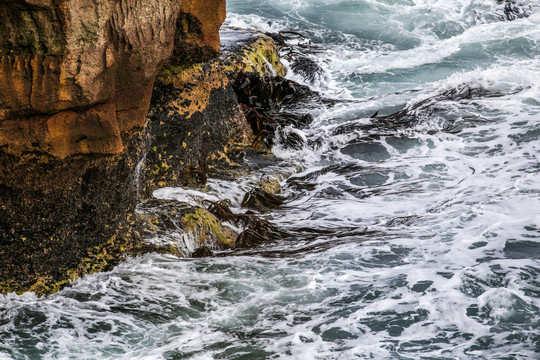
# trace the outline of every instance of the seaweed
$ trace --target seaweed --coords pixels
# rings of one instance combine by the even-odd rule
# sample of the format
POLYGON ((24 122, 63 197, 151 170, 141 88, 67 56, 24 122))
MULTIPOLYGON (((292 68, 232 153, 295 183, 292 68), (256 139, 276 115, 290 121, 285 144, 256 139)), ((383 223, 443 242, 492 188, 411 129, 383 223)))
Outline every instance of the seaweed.
POLYGON ((256 210, 260 212, 266 212, 279 207, 285 202, 285 198, 281 196, 269 193, 260 188, 256 188, 246 193, 241 204, 242 207, 256 210))
POLYGON ((230 208, 230 203, 226 201, 215 202, 211 201, 206 201, 208 211, 222 221, 228 222, 238 227, 242 227, 243 230, 236 239, 233 249, 241 249, 252 248, 264 243, 286 237, 287 233, 279 229, 273 224, 268 221, 261 218, 254 214, 249 212, 242 214, 235 214, 230 208))

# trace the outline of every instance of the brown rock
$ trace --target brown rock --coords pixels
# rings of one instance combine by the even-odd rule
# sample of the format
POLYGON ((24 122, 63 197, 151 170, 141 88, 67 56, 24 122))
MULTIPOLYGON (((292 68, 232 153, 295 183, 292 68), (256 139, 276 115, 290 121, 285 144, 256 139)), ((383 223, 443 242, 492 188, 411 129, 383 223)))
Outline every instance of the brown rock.
POLYGON ((117 1, 111 0, 96 2, 91 0, 69 1, 27 1, 20 0, 0 4, 0 33, 3 37, 0 47, 0 145, 5 152, 18 155, 25 151, 38 151, 62 158, 75 154, 88 153, 117 154, 123 150, 121 134, 144 125, 154 79, 159 67, 171 56, 174 46, 175 26, 180 10, 181 0, 163 0, 143 1, 127 0, 117 1), (6 135, 15 132, 14 124, 5 124, 6 120, 21 122, 22 133, 15 137, 6 135), (63 131, 57 127, 66 125, 63 131), (30 143, 21 139, 33 139, 30 143))
POLYGON ((156 0, 148 1, 126 0, 79 1, 15 0, 0 4, 0 145, 7 153, 20 154, 24 151, 38 151, 61 157, 82 153, 114 154, 122 150, 120 133, 129 132, 132 128, 144 126, 152 87, 157 71, 172 54, 184 63, 206 60, 219 52, 219 28, 225 17, 225 0, 156 0), (71 118, 84 123, 87 116, 95 119, 95 113, 87 111, 92 105, 108 112, 104 117, 112 121, 112 111, 116 111, 116 125, 108 124, 120 130, 106 134, 117 138, 103 142, 103 134, 95 133, 96 127, 79 127, 75 136, 66 132, 61 151, 46 141, 50 138, 57 138, 59 133, 49 134, 43 117, 64 111, 70 111, 60 117, 66 119, 71 118), (4 120, 29 121, 32 125, 21 125, 22 133, 14 138, 5 135, 14 133, 14 125, 3 124, 4 120), (19 140, 33 137, 23 130, 29 127, 43 136, 33 140, 33 146, 19 140), (81 146, 75 142, 85 136, 88 146, 81 146), (175 33, 177 46, 174 51, 175 33), (108 102, 107 108, 100 106, 108 102), (95 144, 88 144, 97 139, 95 144))
POLYGON ((226 10, 225 1, 216 0, 210 1, 188 0, 183 0, 177 24, 177 29, 175 43, 175 48, 172 60, 179 65, 191 64, 206 61, 217 56, 220 49, 220 37, 219 33, 220 27, 226 17, 226 10))
POLYGON ((80 264, 92 253, 98 259, 101 252, 111 248, 123 249, 135 235, 133 214, 137 199, 138 176, 135 170, 147 143, 146 120, 156 73, 174 51, 175 40, 182 41, 175 53, 178 58, 195 59, 201 53, 215 55, 219 48, 218 29, 224 18, 224 0, 10 0, 0 2, 0 291, 34 289, 37 285, 65 281, 76 268, 77 272, 104 270, 106 265, 80 264), (180 28, 182 36, 176 37, 176 27, 183 24, 180 19, 189 18, 197 27, 180 28))

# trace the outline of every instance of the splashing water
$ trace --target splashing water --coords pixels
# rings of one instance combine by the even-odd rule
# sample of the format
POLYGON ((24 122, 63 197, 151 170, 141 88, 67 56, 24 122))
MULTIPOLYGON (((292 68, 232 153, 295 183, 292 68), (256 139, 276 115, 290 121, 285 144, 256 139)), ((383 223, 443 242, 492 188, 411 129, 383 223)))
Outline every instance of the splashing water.
MULTIPOLYGON (((288 29, 303 33, 317 50, 303 54, 323 70, 314 81, 294 72, 290 61, 288 77, 306 84, 334 101, 332 105, 308 104, 305 110, 315 117, 307 129, 283 129, 299 133, 306 145, 295 151, 277 143, 273 151, 276 156, 303 170, 283 183, 286 204, 263 215, 291 235, 254 250, 223 253, 208 259, 181 259, 163 255, 149 255, 127 261, 110 272, 89 276, 49 298, 37 298, 32 294, 0 296, 0 359, 537 359, 540 355, 540 90, 540 1, 442 0, 229 0, 228 26, 250 27, 270 33, 288 29)), ((154 194, 162 198, 192 198, 227 199, 237 208, 252 178, 237 182, 209 180, 209 195, 177 189, 161 189, 154 194)))

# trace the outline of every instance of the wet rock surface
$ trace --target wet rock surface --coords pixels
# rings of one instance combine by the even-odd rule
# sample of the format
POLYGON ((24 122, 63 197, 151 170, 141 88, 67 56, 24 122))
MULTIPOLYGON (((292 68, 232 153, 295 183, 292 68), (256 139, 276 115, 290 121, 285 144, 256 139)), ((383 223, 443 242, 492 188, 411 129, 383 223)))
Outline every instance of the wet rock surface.
POLYGON ((147 246, 141 242, 139 221, 134 214, 141 177, 137 167, 150 142, 145 126, 154 82, 157 72, 173 53, 176 38, 177 54, 185 51, 176 35, 195 47, 211 48, 214 55, 219 49, 218 29, 224 18, 224 0, 193 1, 157 0, 143 2, 130 0, 93 2, 81 1, 16 0, 0 3, 0 174, 0 292, 34 290, 40 293, 54 292, 74 277, 109 268, 129 254, 147 246), (200 26, 191 33, 192 27, 177 30, 181 13, 193 17, 200 26))
MULTIPOLYGON (((121 91, 124 107, 136 103, 138 111, 150 105, 150 110, 142 122, 135 113, 125 113, 131 123, 120 121, 118 107, 107 102, 79 110, 62 110, 55 114, 35 114, 20 119, 11 117, 0 121, 0 136, 10 137, 13 142, 0 148, 0 165, 11 171, 0 176, 0 252, 2 260, 0 286, 1 292, 35 290, 41 295, 55 292, 76 278, 85 274, 109 269, 127 256, 153 251, 184 256, 211 256, 213 251, 249 249, 284 236, 282 232, 257 214, 283 205, 286 200, 279 195, 280 183, 289 173, 260 182, 255 189, 247 193, 244 204, 249 210, 235 213, 223 202, 202 202, 197 205, 153 199, 152 191, 167 186, 204 189, 208 177, 238 178, 254 170, 276 165, 269 151, 277 135, 292 147, 303 146, 303 139, 283 128, 288 127, 302 128, 312 120, 311 115, 295 112, 293 104, 319 97, 305 86, 286 79, 276 45, 271 37, 255 31, 232 29, 226 30, 223 55, 206 63, 188 64, 215 55, 215 18, 206 26, 198 14, 188 18, 198 26, 190 37, 184 32, 194 24, 185 25, 185 14, 174 19, 182 32, 175 54, 148 85, 154 87, 150 103, 150 88, 144 88, 144 95, 132 93, 137 89, 126 82, 126 92, 121 91), (182 51, 194 55, 189 61, 178 58, 182 51), (40 125, 56 133, 54 137, 38 130, 40 125), (172 243, 163 240, 166 234, 174 234, 172 243), (200 52, 191 52, 192 46, 200 46, 200 52), (29 142, 18 142, 17 135, 29 142)), ((220 1, 209 1, 213 4, 191 4, 194 14, 207 6, 220 7, 220 1)), ((184 1, 183 10, 190 9, 184 1)))
POLYGON ((217 157, 225 157, 226 147, 249 142, 250 132, 244 125, 244 117, 239 109, 235 94, 230 86, 222 65, 218 63, 211 63, 182 70, 178 74, 170 73, 164 74, 158 78, 153 96, 151 109, 148 116, 149 121, 148 128, 151 143, 142 168, 144 183, 152 189, 167 186, 201 186, 205 184, 211 160, 217 157))

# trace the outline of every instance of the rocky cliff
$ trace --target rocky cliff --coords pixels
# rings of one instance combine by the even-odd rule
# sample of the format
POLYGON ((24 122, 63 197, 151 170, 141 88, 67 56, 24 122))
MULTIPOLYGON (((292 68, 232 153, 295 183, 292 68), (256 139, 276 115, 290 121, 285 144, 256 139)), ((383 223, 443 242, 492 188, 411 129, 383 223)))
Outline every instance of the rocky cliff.
POLYGON ((147 116, 156 74, 163 64, 173 56, 175 64, 189 65, 216 55, 219 50, 219 28, 225 17, 225 0, 77 0, 11 0, 0 3, 0 284, 2 291, 34 289, 92 270, 101 270, 106 262, 107 250, 126 251, 138 247, 134 213, 139 179, 137 169, 151 137, 146 130, 147 116))
POLYGON ((18 155, 28 152, 44 153, 60 159, 79 154, 119 154, 124 152, 131 131, 144 125, 154 80, 158 70, 174 53, 176 58, 185 62, 201 61, 216 55, 219 50, 219 28, 225 17, 225 0, 158 0, 146 1, 126 0, 78 1, 58 0, 14 0, 0 3, 0 146, 4 152, 18 155))
MULTIPOLYGON (((225 0, 11 0, 0 4, 0 293, 34 291, 39 294, 51 294, 82 275, 109 269, 127 256, 155 251, 184 256, 208 256, 215 249, 250 247, 282 235, 273 225, 252 214, 234 214, 225 202, 207 202, 196 205, 152 198, 153 190, 168 186, 195 187, 202 190, 209 175, 233 179, 252 170, 244 156, 258 157, 261 164, 269 163, 268 149, 280 127, 309 121, 309 116, 279 112, 279 103, 288 104, 306 94, 306 88, 281 77, 286 73, 272 38, 258 32, 236 29, 224 30, 225 45, 220 55, 220 26, 225 17, 225 0), (169 236, 171 232, 181 233, 182 246, 153 240, 169 236)), ((285 200, 278 196, 279 180, 294 167, 249 191, 241 205, 256 211, 280 205, 285 200)), ((296 144, 298 139, 285 139, 285 143, 296 144)))

